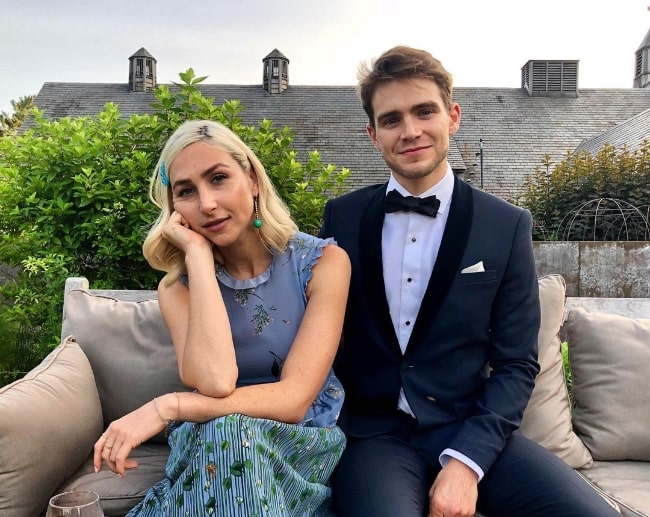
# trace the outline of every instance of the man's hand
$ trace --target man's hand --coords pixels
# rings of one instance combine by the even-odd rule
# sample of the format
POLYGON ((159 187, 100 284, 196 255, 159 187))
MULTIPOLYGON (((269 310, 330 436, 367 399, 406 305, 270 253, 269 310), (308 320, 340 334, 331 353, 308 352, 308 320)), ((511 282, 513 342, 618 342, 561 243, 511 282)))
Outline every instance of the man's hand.
POLYGON ((478 494, 478 476, 473 470, 455 458, 451 458, 446 465, 439 473, 429 492, 430 507, 429 512, 429 517, 473 517, 475 513, 478 494))

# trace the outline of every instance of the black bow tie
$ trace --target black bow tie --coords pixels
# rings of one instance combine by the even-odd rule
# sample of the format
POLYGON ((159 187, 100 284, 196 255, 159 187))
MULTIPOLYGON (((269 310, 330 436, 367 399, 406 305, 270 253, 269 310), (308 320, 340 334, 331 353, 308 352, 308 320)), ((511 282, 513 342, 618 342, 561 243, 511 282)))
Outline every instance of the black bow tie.
POLYGON ((440 202, 435 195, 421 198, 410 196, 403 197, 397 190, 391 190, 386 196, 384 203, 384 208, 386 213, 390 213, 400 211, 411 211, 435 218, 437 214, 440 202))

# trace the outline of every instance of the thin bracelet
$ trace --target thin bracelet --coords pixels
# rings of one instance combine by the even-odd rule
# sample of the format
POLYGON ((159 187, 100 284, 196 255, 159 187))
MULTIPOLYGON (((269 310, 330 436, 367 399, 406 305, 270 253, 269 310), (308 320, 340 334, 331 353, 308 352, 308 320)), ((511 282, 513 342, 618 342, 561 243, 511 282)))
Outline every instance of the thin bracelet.
MULTIPOLYGON (((175 421, 171 419, 164 418, 159 409, 157 403, 157 397, 154 397, 153 401, 155 409, 158 415, 165 425, 165 429, 164 436, 168 437, 170 427, 175 421)), ((179 413, 179 396, 175 391, 174 393, 176 397, 177 405, 177 418, 179 413)))
POLYGON ((178 393, 176 392, 174 392, 175 398, 176 398, 177 406, 176 418, 174 422, 178 422, 180 419, 180 398, 178 393))

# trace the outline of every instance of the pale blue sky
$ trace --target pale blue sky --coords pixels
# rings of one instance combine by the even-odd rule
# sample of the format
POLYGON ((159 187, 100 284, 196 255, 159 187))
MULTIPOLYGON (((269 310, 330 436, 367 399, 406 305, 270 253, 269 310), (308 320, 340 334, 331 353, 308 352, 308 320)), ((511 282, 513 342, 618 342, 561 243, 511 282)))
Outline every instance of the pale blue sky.
POLYGON ((26 94, 36 94, 45 81, 125 83, 128 75, 128 57, 143 46, 158 60, 158 82, 177 81, 178 73, 191 66, 212 83, 261 84, 262 58, 276 47, 290 59, 290 84, 354 85, 358 63, 373 58, 393 45, 404 44, 427 49, 442 61, 454 76, 456 86, 520 87, 520 68, 530 59, 579 59, 579 88, 632 88, 635 52, 650 28, 649 0, 446 0, 411 0, 405 3, 397 0, 212 0, 195 3, 181 0, 118 0, 104 1, 76 0, 0 0, 0 110, 10 111, 10 101, 26 94))

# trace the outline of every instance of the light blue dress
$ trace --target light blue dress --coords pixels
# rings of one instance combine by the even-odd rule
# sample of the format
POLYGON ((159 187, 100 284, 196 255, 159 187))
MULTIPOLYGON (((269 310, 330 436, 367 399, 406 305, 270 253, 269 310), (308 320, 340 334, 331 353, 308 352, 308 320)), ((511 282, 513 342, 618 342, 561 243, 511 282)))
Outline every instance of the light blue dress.
MULTIPOLYGON (((202 424, 182 423, 169 436, 171 451, 166 468, 166 477, 151 488, 142 502, 129 512, 128 516, 198 516, 207 515, 261 517, 327 515, 330 493, 328 480, 344 449, 345 436, 335 423, 343 402, 343 388, 331 371, 329 377, 302 422, 295 425, 237 414, 221 417, 202 424)), ((268 269, 256 278, 244 280, 233 279, 222 267, 217 267, 217 276, 231 324, 239 372, 238 386, 278 381, 286 357, 303 317, 307 301, 305 291, 314 265, 331 239, 324 240, 299 232, 290 242, 284 253, 274 257, 268 269)))

